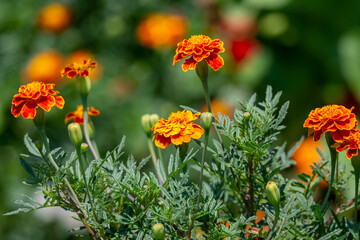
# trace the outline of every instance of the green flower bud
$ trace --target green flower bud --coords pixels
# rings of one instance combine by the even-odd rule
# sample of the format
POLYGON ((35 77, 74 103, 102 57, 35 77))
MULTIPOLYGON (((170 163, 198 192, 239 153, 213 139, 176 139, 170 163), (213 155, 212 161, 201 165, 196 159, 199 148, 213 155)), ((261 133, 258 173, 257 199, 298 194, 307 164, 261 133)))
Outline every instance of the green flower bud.
POLYGON ((152 230, 152 237, 156 240, 161 240, 165 239, 164 226, 160 223, 156 223, 158 224, 153 225, 152 230))
POLYGON ((244 112, 243 115, 244 118, 247 119, 250 117, 250 113, 248 112, 244 112))
POLYGON ((275 182, 268 182, 266 187, 266 191, 268 198, 270 202, 275 208, 279 206, 280 200, 280 193, 278 188, 275 182))
POLYGON ((86 143, 81 143, 81 151, 84 152, 88 150, 89 148, 88 144, 86 143))
POLYGON ((38 128, 43 127, 45 124, 45 117, 44 110, 42 108, 38 107, 36 110, 36 114, 34 119, 33 120, 34 125, 38 128))
POLYGON ((75 147, 80 147, 81 143, 82 143, 83 137, 80 125, 79 123, 72 123, 68 125, 68 132, 70 140, 75 147))
POLYGON ((204 131, 209 131, 212 125, 213 118, 213 114, 210 112, 205 112, 203 113, 202 113, 200 117, 201 121, 201 123, 203 127, 206 130, 204 131))
POLYGON ((141 119, 141 121, 142 127, 146 135, 149 137, 151 136, 151 130, 150 115, 148 114, 144 114, 141 119))
POLYGON ((201 61, 196 64, 196 68, 195 69, 197 74, 201 81, 207 81, 208 75, 208 65, 206 61, 204 60, 201 61))
POLYGON ((150 116, 150 120, 151 128, 153 126, 158 122, 159 122, 160 117, 159 116, 158 114, 151 114, 150 116))
POLYGON ((89 93, 91 89, 91 81, 89 77, 81 77, 76 80, 76 86, 77 92, 78 92, 80 96, 87 96, 89 93))

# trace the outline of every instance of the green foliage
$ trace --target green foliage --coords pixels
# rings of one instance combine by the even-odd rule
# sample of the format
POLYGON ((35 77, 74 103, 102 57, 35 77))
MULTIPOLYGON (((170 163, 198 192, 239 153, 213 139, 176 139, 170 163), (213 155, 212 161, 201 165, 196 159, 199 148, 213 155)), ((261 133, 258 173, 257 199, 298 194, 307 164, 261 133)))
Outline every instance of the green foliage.
MULTIPOLYGON (((313 198, 321 180, 327 181, 329 160, 325 154, 319 151, 323 159, 318 163, 314 163, 312 175, 299 174, 297 179, 288 179, 282 175, 282 171, 292 165, 291 156, 302 140, 296 143, 289 151, 285 152, 286 144, 279 144, 277 140, 279 135, 284 128, 282 124, 288 109, 289 101, 279 107, 281 92, 274 95, 268 86, 264 101, 257 103, 255 93, 246 103, 240 103, 240 108, 236 110, 233 121, 227 116, 220 115, 215 125, 215 131, 219 131, 222 137, 217 140, 213 139, 213 145, 206 149, 211 157, 204 163, 205 181, 197 203, 199 191, 198 184, 189 178, 189 166, 196 170, 200 170, 200 162, 197 158, 198 151, 192 149, 183 157, 178 150, 168 158, 166 170, 158 160, 155 173, 144 171, 144 166, 148 164, 150 156, 138 161, 132 156, 124 157, 125 137, 121 140, 120 144, 102 158, 94 159, 87 165, 83 175, 80 162, 85 159, 75 152, 66 153, 60 148, 53 149, 50 154, 60 169, 56 170, 49 164, 50 158, 45 148, 34 143, 28 135, 23 138, 29 154, 20 154, 21 165, 30 176, 24 183, 38 186, 46 201, 42 204, 25 195, 24 200, 15 201, 21 208, 4 215, 11 215, 48 207, 59 206, 65 210, 75 212, 77 220, 83 223, 93 239, 152 239, 152 227, 157 223, 164 225, 164 232, 167 239, 224 239, 251 239, 255 238, 288 239, 357 239, 356 225, 347 219, 338 217, 339 211, 346 210, 346 206, 338 206, 341 210, 334 212, 331 208, 327 214, 313 198), (267 200, 265 189, 268 181, 274 181, 280 190, 280 208, 274 208, 267 200), (259 210, 265 212, 265 217, 260 221, 256 221, 259 210), (76 198, 68 187, 67 181, 72 185, 76 198), (280 219, 275 223, 276 213, 280 219), (76 196, 81 204, 77 203, 76 196)), ((334 188, 335 196, 341 201, 347 201, 341 194, 346 186, 344 177, 340 174, 334 188)), ((204 144, 197 140, 202 149, 204 144)))

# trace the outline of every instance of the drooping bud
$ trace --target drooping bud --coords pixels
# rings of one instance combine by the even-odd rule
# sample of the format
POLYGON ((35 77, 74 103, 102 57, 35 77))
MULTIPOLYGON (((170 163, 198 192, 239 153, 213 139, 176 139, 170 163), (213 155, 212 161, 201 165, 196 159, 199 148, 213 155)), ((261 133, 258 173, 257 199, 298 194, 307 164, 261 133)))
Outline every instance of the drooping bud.
POLYGON ((42 108, 38 107, 37 109, 35 118, 33 120, 34 125, 38 128, 43 127, 45 124, 45 117, 44 110, 42 108))
POLYGON ((78 92, 80 96, 84 96, 84 97, 88 95, 91 89, 91 81, 89 77, 79 77, 76 81, 76 86, 77 92, 78 92))
POLYGON ((268 182, 266 188, 266 192, 270 203, 276 208, 279 206, 280 200, 280 192, 275 182, 268 182))
POLYGON ((203 113, 202 113, 200 117, 201 121, 201 123, 205 131, 209 131, 212 125, 213 118, 213 114, 210 112, 205 112, 203 113))
POLYGON ((159 116, 158 114, 151 114, 150 116, 150 120, 151 128, 153 126, 158 122, 159 122, 160 117, 159 116))
POLYGON ((164 226, 160 223, 156 223, 158 224, 153 225, 152 230, 152 237, 156 240, 161 240, 165 239, 164 226))
POLYGON ((82 143, 83 137, 80 125, 79 123, 70 123, 68 126, 68 132, 70 140, 75 147, 80 147, 81 143, 82 143))
POLYGON ((142 127, 146 135, 149 137, 151 136, 151 130, 150 115, 148 114, 144 114, 141 119, 141 121, 142 127))
POLYGON ((86 152, 89 148, 88 144, 86 143, 81 143, 81 152, 86 152))
POLYGON ((196 64, 196 68, 195 69, 197 74, 201 81, 207 81, 208 75, 208 65, 206 61, 204 60, 201 61, 196 64))

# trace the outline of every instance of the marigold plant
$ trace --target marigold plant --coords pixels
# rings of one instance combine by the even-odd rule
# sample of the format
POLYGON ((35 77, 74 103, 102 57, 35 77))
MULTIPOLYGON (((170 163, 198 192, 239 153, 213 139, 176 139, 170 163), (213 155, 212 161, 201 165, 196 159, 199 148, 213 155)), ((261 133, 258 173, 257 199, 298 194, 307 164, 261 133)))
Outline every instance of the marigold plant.
MULTIPOLYGON (((84 122, 84 114, 83 107, 82 105, 78 105, 76 110, 73 112, 68 113, 65 118, 65 124, 72 120, 76 123, 83 124, 84 122)), ((96 116, 100 114, 100 111, 96 109, 93 107, 89 108, 89 107, 87 108, 88 116, 96 116)))
POLYGON ((224 65, 223 58, 218 54, 225 51, 222 40, 216 39, 212 40, 210 37, 202 35, 195 35, 190 38, 178 43, 175 55, 173 59, 173 65, 174 65, 184 59, 186 59, 182 66, 183 71, 191 70, 196 68, 196 64, 204 60, 208 63, 210 67, 216 71, 217 70, 224 65))
POLYGON ((354 113, 352 113, 353 107, 350 109, 345 108, 344 106, 336 105, 329 105, 321 108, 317 108, 311 111, 308 117, 304 122, 303 126, 309 128, 309 135, 314 133, 314 140, 319 141, 324 132, 330 132, 334 141, 339 142, 343 141, 350 136, 350 131, 356 127, 358 122, 357 121, 354 113))
POLYGON ((199 139, 202 135, 204 133, 204 129, 200 126, 192 121, 196 120, 199 117, 200 113, 193 114, 190 110, 185 110, 174 113, 171 113, 168 119, 166 120, 162 118, 151 128, 154 133, 153 141, 155 140, 155 146, 165 149, 172 143, 175 145, 179 145, 190 142, 191 139, 199 139))
POLYGON ((64 77, 65 75, 69 78, 71 79, 78 75, 81 77, 85 77, 89 76, 89 72, 95 68, 96 68, 97 64, 96 62, 91 59, 87 60, 84 60, 83 63, 73 63, 65 67, 61 72, 61 76, 64 77))
POLYGON ((39 107, 46 111, 50 111, 53 106, 55 106, 62 109, 64 104, 64 99, 60 96, 55 96, 60 92, 52 90, 55 84, 45 84, 41 82, 33 82, 26 85, 21 86, 19 89, 19 93, 14 95, 12 102, 11 112, 15 117, 19 117, 21 113, 23 117, 33 119, 36 115, 36 109, 39 107))

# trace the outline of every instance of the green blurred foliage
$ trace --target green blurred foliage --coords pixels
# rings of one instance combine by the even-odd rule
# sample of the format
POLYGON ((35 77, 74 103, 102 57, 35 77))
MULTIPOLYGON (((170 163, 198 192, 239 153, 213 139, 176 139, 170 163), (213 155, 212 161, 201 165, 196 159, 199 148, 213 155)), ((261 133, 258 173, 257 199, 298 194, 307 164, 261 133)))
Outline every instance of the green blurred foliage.
MULTIPOLYGON (((27 132, 34 138, 38 138, 31 121, 20 118, 16 119, 10 113, 11 101, 19 86, 24 83, 24 69, 34 55, 44 50, 55 49, 65 57, 76 50, 83 49, 89 50, 103 69, 101 78, 93 84, 93 89, 89 97, 89 104, 100 110, 101 115, 93 118, 96 129, 96 140, 103 153, 117 145, 123 135, 127 136, 127 151, 138 157, 147 156, 146 139, 140 125, 140 117, 146 113, 156 113, 165 118, 172 112, 180 110, 179 105, 186 105, 200 110, 204 102, 201 84, 194 71, 182 72, 180 63, 173 67, 171 62, 176 48, 152 49, 139 45, 135 32, 137 26, 147 14, 154 12, 174 13, 186 16, 188 27, 186 38, 194 34, 206 34, 213 38, 219 38, 225 42, 226 51, 223 55, 225 66, 216 72, 210 70, 209 83, 211 97, 224 99, 236 107, 236 99, 247 99, 254 91, 263 92, 267 85, 272 85, 275 91, 283 91, 283 98, 290 100, 289 113, 285 123, 288 127, 281 137, 291 143, 307 132, 301 127, 310 110, 328 104, 343 104, 348 107, 355 106, 358 112, 360 97, 360 50, 360 5, 359 1, 311 0, 296 1, 292 0, 201 0, 197 1, 103 0, 86 1, 82 0, 60 1, 70 7, 73 17, 70 25, 65 31, 55 34, 45 32, 38 28, 36 22, 39 11, 52 1, 40 0, 36 1, 18 0, 14 1, 0 1, 0 147, 1 157, 0 180, 0 210, 4 213, 14 208, 12 201, 17 195, 31 190, 20 183, 25 174, 18 161, 18 153, 25 151, 22 143, 23 135, 27 132), (231 49, 232 40, 251 39, 257 42, 256 49, 246 53, 239 51, 245 56, 238 62, 234 61, 231 49)), ((61 224, 45 222, 39 217, 30 214, 11 217, 0 217, 0 234, 6 239, 66 239, 68 235, 54 235, 61 224)), ((65 114, 74 110, 81 100, 76 94, 74 85, 70 82, 56 87, 67 102, 63 110, 53 109, 47 116, 47 133, 53 147, 60 146, 71 148, 64 123, 65 114)))

